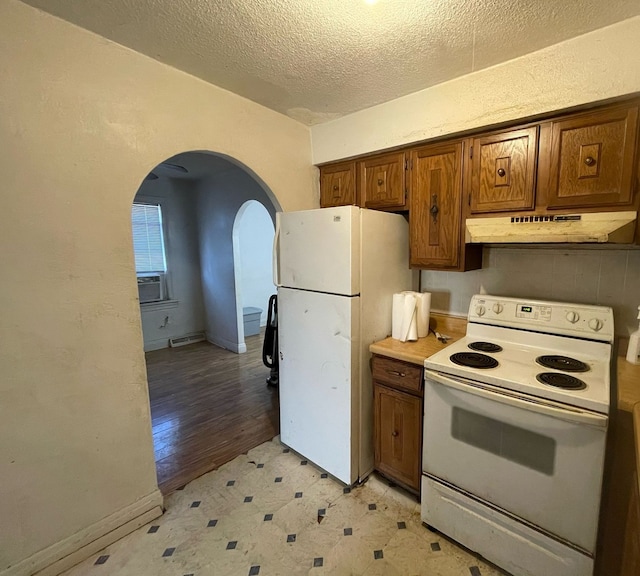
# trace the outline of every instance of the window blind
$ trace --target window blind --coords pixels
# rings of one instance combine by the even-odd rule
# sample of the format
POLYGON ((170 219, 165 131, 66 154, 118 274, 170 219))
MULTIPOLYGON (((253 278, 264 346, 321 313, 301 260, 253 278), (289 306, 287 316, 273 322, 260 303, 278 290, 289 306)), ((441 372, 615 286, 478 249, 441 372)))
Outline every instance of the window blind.
POLYGON ((134 203, 132 209, 132 224, 136 271, 137 273, 166 272, 166 265, 162 229, 162 217, 160 205, 140 204, 134 203))

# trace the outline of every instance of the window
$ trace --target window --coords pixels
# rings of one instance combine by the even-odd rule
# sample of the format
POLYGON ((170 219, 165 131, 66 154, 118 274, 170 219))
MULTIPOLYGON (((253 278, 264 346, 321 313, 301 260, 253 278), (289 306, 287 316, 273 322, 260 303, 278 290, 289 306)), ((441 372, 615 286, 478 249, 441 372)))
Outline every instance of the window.
POLYGON ((132 209, 132 225, 136 272, 139 275, 166 273, 166 262, 162 226, 162 215, 160 205, 134 203, 132 209))

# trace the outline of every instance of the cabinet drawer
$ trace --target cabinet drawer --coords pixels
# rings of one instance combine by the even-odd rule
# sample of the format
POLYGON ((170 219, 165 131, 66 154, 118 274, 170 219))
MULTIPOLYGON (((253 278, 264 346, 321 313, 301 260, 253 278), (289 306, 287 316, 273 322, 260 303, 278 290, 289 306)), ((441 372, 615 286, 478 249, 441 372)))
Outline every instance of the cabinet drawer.
POLYGON ((422 367, 412 364, 380 356, 374 356, 372 360, 372 372, 373 380, 387 385, 392 387, 420 394, 423 388, 422 379, 422 367))

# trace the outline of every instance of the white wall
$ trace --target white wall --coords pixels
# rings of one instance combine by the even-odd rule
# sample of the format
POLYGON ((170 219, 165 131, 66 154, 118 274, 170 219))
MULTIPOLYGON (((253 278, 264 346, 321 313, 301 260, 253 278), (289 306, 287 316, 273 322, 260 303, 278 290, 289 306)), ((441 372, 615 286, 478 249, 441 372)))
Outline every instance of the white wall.
POLYGON ((250 201, 241 207, 236 218, 234 233, 237 238, 237 250, 235 255, 236 277, 239 281, 238 290, 242 307, 256 307, 262 309, 260 320, 261 327, 266 325, 269 297, 277 292, 273 281, 272 250, 274 235, 274 224, 270 215, 264 206, 256 201, 250 201))
POLYGON ((0 574, 30 574, 161 503, 156 481, 141 327, 132 248, 130 212, 133 197, 146 174, 159 162, 185 150, 210 150, 231 156, 254 172, 286 210, 312 208, 318 206, 316 171, 311 165, 309 130, 290 119, 13 0, 0 1, 0 171, 4 176, 0 201, 0 268, 4 306, 0 339, 0 574))
POLYGON ((325 162, 533 115, 640 91, 640 17, 636 17, 521 57, 329 122, 312 127, 313 159, 315 163, 325 162))
POLYGON ((196 204, 196 196, 192 189, 193 183, 186 180, 164 177, 155 180, 145 180, 138 191, 134 201, 153 202, 161 204, 167 268, 167 294, 172 302, 159 304, 152 303, 141 306, 141 317, 145 352, 168 347, 168 339, 204 330, 204 308, 202 292, 196 204))
POLYGON ((577 247, 569 248, 522 248, 484 247, 483 269, 464 273, 428 271, 422 271, 422 291, 432 292, 432 309, 466 315, 472 295, 479 293, 603 305, 613 307, 614 313, 615 331, 617 335, 627 336, 638 327, 637 315, 640 302, 640 249, 590 249, 577 247))
POLYGON ((243 334, 242 314, 238 307, 234 264, 233 229, 237 212, 247 200, 257 200, 265 206, 274 220, 278 205, 274 206, 264 191, 252 177, 240 168, 230 165, 228 170, 216 174, 199 182, 197 187, 203 296, 204 300, 207 339, 218 346, 241 353, 246 351, 243 334))

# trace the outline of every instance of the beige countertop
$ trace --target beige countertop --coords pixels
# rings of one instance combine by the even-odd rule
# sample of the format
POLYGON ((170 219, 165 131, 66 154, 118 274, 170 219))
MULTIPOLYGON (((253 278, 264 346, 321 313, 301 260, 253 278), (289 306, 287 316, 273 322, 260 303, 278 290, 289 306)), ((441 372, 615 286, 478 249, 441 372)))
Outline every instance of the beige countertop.
POLYGON ((629 364, 623 356, 618 356, 617 361, 617 375, 618 397, 618 409, 632 413, 634 405, 640 402, 640 365, 629 364))
POLYGON ((427 337, 411 342, 401 342, 390 337, 370 345, 370 352, 403 361, 423 366, 424 359, 442 349, 447 345, 461 338, 466 333, 466 319, 457 317, 441 315, 433 313, 430 319, 430 328, 444 335, 453 337, 446 344, 439 342, 431 331, 427 337))

